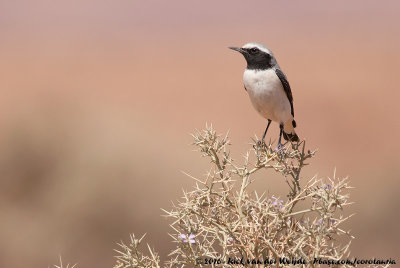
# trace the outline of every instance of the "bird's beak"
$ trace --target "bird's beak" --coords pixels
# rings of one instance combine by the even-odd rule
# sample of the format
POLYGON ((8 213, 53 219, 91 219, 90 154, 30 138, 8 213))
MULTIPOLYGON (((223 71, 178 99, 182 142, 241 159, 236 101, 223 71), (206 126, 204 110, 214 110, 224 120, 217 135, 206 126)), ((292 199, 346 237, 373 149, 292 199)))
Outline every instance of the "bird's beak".
POLYGON ((237 47, 230 47, 228 48, 239 52, 243 54, 244 52, 245 51, 241 48, 237 47))

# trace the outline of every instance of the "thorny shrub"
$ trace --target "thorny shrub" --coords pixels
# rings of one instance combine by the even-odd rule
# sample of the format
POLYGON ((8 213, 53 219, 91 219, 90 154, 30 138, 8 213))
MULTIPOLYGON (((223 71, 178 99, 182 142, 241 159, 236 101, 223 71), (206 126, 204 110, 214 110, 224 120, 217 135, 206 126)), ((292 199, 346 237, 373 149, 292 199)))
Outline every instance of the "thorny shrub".
POLYGON ((350 187, 347 178, 340 179, 335 177, 325 179, 316 177, 306 180, 301 177, 301 171, 315 155, 315 151, 307 150, 305 141, 284 144, 283 148, 275 149, 272 143, 267 144, 254 139, 242 165, 235 164, 228 150, 230 143, 227 135, 219 136, 211 126, 193 135, 195 145, 203 156, 210 159, 212 167, 203 180, 189 175, 195 182, 193 191, 184 191, 182 199, 173 205, 171 210, 163 210, 170 221, 171 231, 170 235, 176 247, 169 255, 169 260, 162 265, 158 254, 147 244, 148 255, 144 254, 140 249, 144 236, 138 239, 132 233, 129 243, 119 242, 118 256, 114 268, 145 267, 238 267, 248 266, 253 267, 266 267, 265 261, 284 259, 289 262, 283 263, 277 262, 267 264, 276 267, 320 267, 320 263, 312 261, 318 259, 332 261, 331 267, 354 267, 349 264, 337 264, 333 262, 349 258, 349 246, 354 237, 341 226, 353 215, 345 216, 343 209, 350 204, 348 191, 350 187), (263 169, 268 169, 281 174, 288 187, 288 192, 285 198, 249 190, 249 187, 255 180, 252 175, 263 169), (298 260, 306 260, 305 264, 293 263, 298 260), (264 263, 250 263, 258 260, 264 263), (212 261, 207 265, 206 260, 212 261))
MULTIPOLYGON (((341 210, 350 204, 347 191, 350 187, 347 179, 329 178, 325 182, 322 178, 313 177, 302 186, 300 182, 305 180, 300 176, 302 169, 315 154, 315 151, 306 150, 305 141, 297 143, 287 143, 279 150, 275 149, 272 143, 266 144, 260 141, 253 140, 251 149, 245 156, 244 164, 240 166, 236 165, 230 155, 228 148, 230 144, 228 136, 219 136, 211 126, 193 135, 195 145, 204 157, 208 157, 213 165, 204 180, 190 176, 195 182, 194 191, 184 191, 183 199, 177 202, 170 211, 164 210, 166 217, 170 219, 172 231, 170 235, 176 247, 170 254, 170 259, 165 263, 164 267, 205 266, 204 259, 219 260, 261 260, 281 258, 311 260, 318 258, 337 260, 348 257, 350 243, 354 237, 340 226, 351 216, 344 217, 341 210), (268 196, 264 193, 250 192, 249 186, 254 180, 251 176, 262 169, 269 169, 281 174, 288 187, 287 198, 279 198, 274 195, 268 196), (298 209, 300 203, 307 205, 307 209, 298 209)), ((137 239, 132 235, 130 244, 121 243, 115 268, 130 267, 161 267, 158 255, 148 246, 149 255, 144 255, 137 249, 142 239, 137 239)), ((214 267, 225 267, 242 266, 230 264, 226 263, 213 263, 214 267)), ((309 261, 305 266, 312 266, 309 261)), ((258 267, 264 266, 254 264, 258 267)))

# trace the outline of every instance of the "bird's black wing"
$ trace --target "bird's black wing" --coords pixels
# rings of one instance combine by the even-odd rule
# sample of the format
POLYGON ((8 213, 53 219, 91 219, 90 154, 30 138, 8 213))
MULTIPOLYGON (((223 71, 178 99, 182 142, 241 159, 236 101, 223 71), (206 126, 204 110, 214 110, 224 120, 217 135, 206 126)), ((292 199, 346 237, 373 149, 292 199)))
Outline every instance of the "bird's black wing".
POLYGON ((289 83, 286 78, 285 74, 279 69, 275 69, 275 71, 281 82, 283 86, 283 88, 287 96, 290 103, 291 108, 291 112, 292 116, 294 116, 293 99, 292 93, 291 90, 289 83))

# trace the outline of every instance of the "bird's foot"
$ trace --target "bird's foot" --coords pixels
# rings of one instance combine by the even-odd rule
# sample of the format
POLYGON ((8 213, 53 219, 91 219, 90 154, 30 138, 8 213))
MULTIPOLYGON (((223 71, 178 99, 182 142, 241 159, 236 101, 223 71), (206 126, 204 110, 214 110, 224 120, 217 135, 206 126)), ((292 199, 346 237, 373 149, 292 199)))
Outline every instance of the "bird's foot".
POLYGON ((280 143, 279 143, 275 150, 276 153, 278 157, 279 157, 282 161, 285 155, 285 150, 286 148, 280 143))
POLYGON ((258 140, 256 144, 257 147, 260 148, 265 148, 266 146, 266 144, 263 138, 262 140, 258 140))
POLYGON ((284 148, 284 146, 280 143, 278 143, 278 145, 275 149, 275 151, 280 152, 278 151, 282 151, 284 148))

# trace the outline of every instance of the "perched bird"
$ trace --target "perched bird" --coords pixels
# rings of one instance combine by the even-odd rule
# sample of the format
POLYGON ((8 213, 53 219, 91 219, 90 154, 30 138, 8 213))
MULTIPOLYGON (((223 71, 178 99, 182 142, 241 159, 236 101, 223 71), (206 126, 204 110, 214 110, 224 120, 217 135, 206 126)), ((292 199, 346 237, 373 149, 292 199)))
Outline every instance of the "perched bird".
POLYGON ((278 148, 281 148, 281 138, 283 134, 284 140, 295 141, 299 141, 299 138, 295 132, 296 123, 294 119, 293 97, 289 83, 285 75, 279 66, 274 56, 270 50, 262 44, 254 43, 249 43, 241 47, 228 47, 231 49, 239 52, 243 55, 247 62, 247 67, 244 72, 243 78, 245 90, 248 92, 250 99, 254 107, 260 115, 267 119, 268 123, 262 138, 263 142, 272 120, 280 124, 280 133, 278 143, 278 148))

